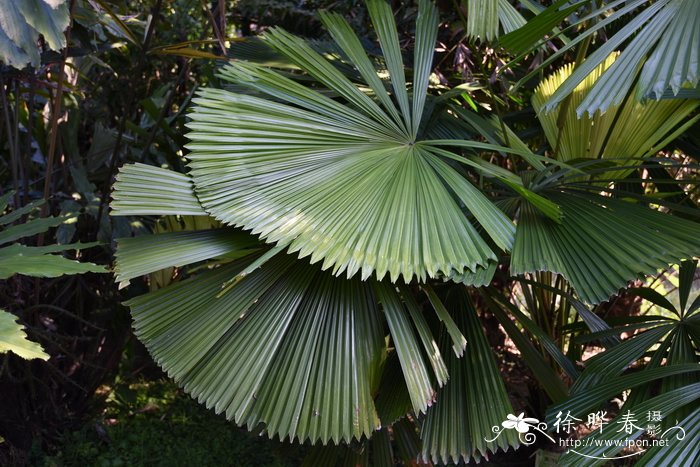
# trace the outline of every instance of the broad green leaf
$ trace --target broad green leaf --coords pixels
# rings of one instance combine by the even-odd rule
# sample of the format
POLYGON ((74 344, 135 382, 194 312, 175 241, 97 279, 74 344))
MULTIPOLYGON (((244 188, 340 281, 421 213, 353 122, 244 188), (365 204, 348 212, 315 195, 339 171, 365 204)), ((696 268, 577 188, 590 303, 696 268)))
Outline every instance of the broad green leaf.
MULTIPOLYGON (((56 277, 68 274, 78 274, 90 272, 106 272, 105 267, 88 262, 78 262, 59 255, 46 254, 46 248, 36 247, 30 247, 18 244, 14 244, 0 249, 0 279, 6 279, 14 274, 18 274, 36 277, 56 277)), ((73 249, 78 245, 59 246, 62 249, 73 249)))
POLYGON ((45 218, 39 218, 30 220, 24 223, 11 226, 3 229, 0 233, 0 245, 18 240, 25 237, 29 237, 37 234, 45 232, 52 227, 56 227, 65 221, 66 217, 47 217, 45 218))
POLYGON ((0 309, 0 353, 4 353, 10 351, 25 359, 35 359, 48 360, 49 356, 40 345, 27 339, 24 327, 16 322, 16 317, 10 313, 0 309))
POLYGON ((136 331, 158 363, 195 398, 240 424, 247 424, 251 430, 263 422, 269 436, 327 443, 369 436, 379 425, 372 397, 384 343, 379 311, 374 307, 368 287, 359 281, 338 280, 282 253, 241 280, 225 294, 217 298, 221 285, 245 267, 247 260, 220 267, 130 301, 136 331))
POLYGON ((45 203, 45 200, 41 199, 30 203, 20 208, 15 209, 11 212, 3 216, 0 216, 0 225, 4 226, 5 225, 12 223, 18 220, 23 216, 32 212, 45 203))
POLYGON ((24 68, 28 63, 37 68, 40 64, 39 50, 36 44, 41 34, 51 49, 56 50, 62 49, 66 44, 63 32, 68 26, 70 21, 67 3, 63 0, 0 0, 0 61, 17 68, 24 68))
POLYGON ((380 386, 386 353, 384 319, 389 326, 389 335, 396 348, 401 379, 392 381, 395 388, 407 387, 414 410, 423 413, 432 402, 435 392, 434 380, 444 385, 448 375, 439 350, 417 304, 405 286, 400 294, 392 285, 335 278, 314 266, 285 253, 280 253, 254 268, 249 267, 256 262, 255 254, 219 267, 201 268, 189 278, 129 301, 137 334, 163 369, 198 400, 238 423, 253 429, 262 423, 269 436, 324 443, 346 441, 370 436, 381 424, 374 398, 378 390, 386 409, 384 413, 392 418, 401 416, 401 395, 380 386))
POLYGON ((115 257, 115 275, 118 282, 128 281, 133 278, 173 266, 182 266, 212 258, 220 257, 237 250, 250 250, 258 245, 257 240, 250 235, 231 228, 200 231, 191 231, 175 232, 118 239, 115 257))

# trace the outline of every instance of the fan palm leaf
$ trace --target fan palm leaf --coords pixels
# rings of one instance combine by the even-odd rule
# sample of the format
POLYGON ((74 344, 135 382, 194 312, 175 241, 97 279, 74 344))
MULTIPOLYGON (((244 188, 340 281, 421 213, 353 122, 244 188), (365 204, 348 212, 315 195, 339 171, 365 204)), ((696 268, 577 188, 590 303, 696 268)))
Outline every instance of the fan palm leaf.
MULTIPOLYGON (((582 15, 563 31, 571 30, 591 21, 597 21, 575 38, 567 43, 524 78, 516 86, 530 79, 554 61, 560 58, 573 47, 588 39, 610 24, 624 18, 627 22, 623 27, 584 60, 551 96, 546 103, 546 110, 551 110, 573 92, 581 82, 625 42, 629 41, 618 60, 605 71, 586 96, 576 107, 577 115, 603 113, 614 105, 620 105, 639 77, 636 94, 638 99, 654 96, 659 99, 669 90, 675 97, 685 88, 694 88, 698 86, 700 54, 698 23, 700 19, 700 10, 694 0, 660 0, 650 3, 643 0, 626 1, 617 0, 605 2, 588 14, 582 15), (626 16, 640 8, 644 8, 631 19, 626 16)), ((521 28, 502 38, 500 43, 516 53, 523 53, 539 46, 543 35, 548 33, 554 25, 580 6, 591 2, 578 2, 573 5, 562 6, 568 2, 558 1, 546 10, 546 18, 553 21, 538 21, 539 15, 521 28)), ((553 39, 547 36, 544 41, 553 39)))
POLYGON ((697 223, 659 212, 631 202, 576 190, 546 190, 541 193, 561 207, 563 218, 562 223, 556 223, 546 218, 525 202, 521 207, 515 241, 511 258, 511 273, 516 275, 528 272, 549 271, 560 273, 568 280, 583 300, 589 303, 598 303, 607 299, 630 281, 645 274, 652 274, 659 269, 664 268, 680 259, 700 254, 700 240, 697 223))
MULTIPOLYGON (((573 64, 566 65, 545 79, 536 89, 532 99, 533 105, 552 149, 556 151, 553 157, 563 161, 585 158, 606 158, 625 166, 632 166, 653 155, 671 140, 694 124, 700 116, 689 117, 700 106, 700 101, 693 99, 666 99, 657 101, 647 100, 641 102, 634 99, 627 99, 620 105, 611 105, 605 113, 577 117, 576 109, 599 80, 602 74, 618 60, 618 54, 612 54, 577 86, 571 96, 571 102, 566 111, 566 115, 561 116, 562 108, 546 111, 546 103, 571 74, 574 68, 573 64), (561 131, 558 124, 562 120, 564 125, 561 131)), ((605 177, 611 179, 622 179, 634 169, 606 172, 605 177)))
POLYGON ((427 412, 421 428, 421 437, 424 442, 422 456, 426 462, 458 463, 462 460, 467 461, 472 457, 480 458, 500 449, 506 450, 519 444, 517 437, 512 431, 492 442, 484 441, 492 435, 493 420, 504 421, 512 409, 491 348, 482 329, 476 312, 464 288, 456 288, 451 291, 444 303, 468 339, 469 344, 462 359, 451 355, 447 356, 451 380, 446 386, 438 391, 436 402, 427 412))
MULTIPOLYGON (((244 228, 303 257, 310 255, 312 263, 323 261, 322 268, 351 277, 360 271, 364 280, 374 273, 379 280, 388 274, 391 280, 434 277, 486 268, 497 258, 466 215, 472 215, 500 249, 510 249, 514 227, 508 218, 451 166, 444 162, 443 157, 467 160, 445 149, 451 141, 426 141, 421 135, 430 115, 425 104, 437 27, 437 10, 427 1, 421 2, 417 19, 413 82, 409 92, 393 14, 384 1, 370 0, 367 5, 377 33, 390 79, 386 80, 360 46, 360 42, 342 17, 327 13, 320 16, 342 53, 342 57, 322 56, 302 40, 277 28, 263 35, 263 40, 338 98, 334 100, 324 92, 298 83, 292 78, 251 63, 237 62, 225 66, 220 75, 224 81, 255 91, 256 96, 209 88, 201 90, 189 123, 190 168, 197 195, 206 211, 222 222, 244 228), (356 85, 333 65, 341 58, 353 64, 367 85, 356 85)), ((454 147, 511 150, 483 143, 455 140, 454 147)))
POLYGON ((467 0, 466 5, 467 13, 466 32, 469 37, 489 41, 496 39, 499 35, 499 28, 502 28, 506 34, 525 25, 526 21, 518 11, 508 0, 467 0))
MULTIPOLYGON (((129 301, 137 334, 161 366, 195 398, 248 428, 263 427, 270 436, 327 443, 370 437, 375 430, 411 410, 422 414, 433 403, 436 389, 448 382, 447 368, 422 309, 408 286, 335 277, 317 267, 262 242, 237 228, 221 228, 165 233, 118 240, 115 269, 119 282, 174 266, 199 265, 191 277, 129 301), (381 421, 374 398, 379 390, 379 400, 392 400, 406 391, 409 401, 391 421, 381 421), (396 354, 404 384, 379 387, 387 354, 396 354), (387 334, 393 346, 387 348, 387 334)), ((159 209, 168 214, 197 211, 198 202, 187 177, 162 169, 147 169, 140 165, 127 165, 120 172, 113 196, 116 200, 113 215, 136 211, 154 213, 159 209), (179 187, 169 206, 147 196, 138 201, 143 189, 138 182, 146 171, 151 175, 148 193, 171 187, 176 179, 179 187)), ((431 298, 436 316, 450 332, 454 353, 461 355, 467 342, 436 296, 431 298)))

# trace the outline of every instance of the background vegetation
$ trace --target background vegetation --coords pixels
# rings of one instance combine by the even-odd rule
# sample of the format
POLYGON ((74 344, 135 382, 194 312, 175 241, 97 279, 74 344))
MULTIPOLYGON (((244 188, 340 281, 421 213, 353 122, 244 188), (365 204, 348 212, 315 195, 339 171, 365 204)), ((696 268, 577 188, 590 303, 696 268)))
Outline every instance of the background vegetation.
MULTIPOLYGON (((275 25, 311 41, 317 50, 334 52, 317 13, 324 8, 344 16, 376 63, 384 63, 365 2, 329 1, 68 0, 40 22, 20 8, 11 18, 14 3, 0 0, 0 165, 0 194, 3 198, 0 238, 0 308, 11 313, 36 345, 21 343, 0 356, 0 465, 301 465, 368 462, 378 445, 354 442, 332 452, 274 441, 247 432, 196 403, 165 376, 133 334, 132 317, 123 302, 197 273, 197 269, 173 268, 129 276, 130 286, 121 288, 112 275, 100 272, 113 266, 116 239, 220 227, 211 219, 166 216, 110 215, 111 192, 120 167, 134 162, 187 174, 188 112, 199 89, 227 87, 240 92, 240 81, 216 74, 228 60, 245 60, 272 67, 314 89, 328 92, 324 85, 290 67, 288 60, 256 39, 275 25), (23 346, 44 360, 19 358, 23 346)), ((608 224, 611 237, 589 247, 581 237, 552 234, 571 253, 554 259, 543 256, 519 257, 505 249, 489 265, 486 278, 451 276, 471 303, 484 333, 472 322, 455 320, 469 342, 484 342, 481 355, 494 355, 507 397, 503 406, 551 422, 557 409, 606 407, 612 415, 619 413, 624 391, 634 387, 628 407, 665 394, 699 394, 697 366, 699 360, 697 243, 699 126, 696 55, 695 82, 685 82, 676 65, 698 53, 674 18, 697 18, 699 8, 691 1, 626 2, 474 1, 438 1, 439 25, 429 90, 466 122, 462 127, 438 126, 431 139, 460 139, 495 145, 481 149, 460 148, 459 154, 491 170, 458 169, 505 212, 525 225, 524 203, 538 216, 575 216, 586 207, 550 192, 568 190, 606 194, 617 217, 580 216, 579 228, 608 224), (583 172, 556 172, 557 165, 538 166, 544 154, 583 172), (624 378, 585 401, 581 395, 620 375, 624 378), (521 190, 498 178, 500 168, 524 181, 521 190), (649 245, 635 237, 634 231, 655 222, 649 245), (638 97, 662 98, 642 109, 638 97), (540 17, 541 28, 518 29, 540 17), (583 89, 565 77, 586 78, 583 89), (542 116, 551 103, 558 102, 558 111, 542 116), (611 118, 589 116, 602 107, 611 118), (599 80, 607 66, 617 75, 599 80), (614 67, 610 52, 623 50, 614 67), (572 62, 582 66, 555 73, 572 62), (677 62, 663 61, 671 49, 677 62), (664 212, 663 220, 644 213, 664 212), (532 267, 539 259, 551 267, 532 267), (612 291, 629 286, 609 300, 612 291)), ((399 421, 391 424, 389 459, 398 464, 427 463, 481 457, 486 450, 435 441, 422 445, 418 435, 426 424, 406 392, 393 407, 399 421)), ((453 316, 448 288, 436 280, 434 296, 424 295, 419 304, 443 351, 450 374, 459 374, 447 334, 431 309, 442 299, 453 316)), ((549 443, 540 443, 490 455, 495 465, 545 465, 562 452, 549 443)), ((416 46, 418 1, 392 3, 401 49, 408 57, 416 46)), ((692 446, 700 426, 697 401, 655 400, 694 431, 687 443, 692 446)), ((676 445, 680 465, 692 465, 699 453, 676 445)), ((471 433, 489 434, 493 419, 470 427, 471 433)), ((387 374, 393 368, 401 379, 398 358, 387 357, 387 374)), ((485 380, 493 374, 481 366, 475 379, 485 380)), ((673 462, 659 454, 644 462, 673 462)), ((518 445, 514 437, 501 447, 518 445)), ((414 79, 409 58, 408 81, 414 79)))

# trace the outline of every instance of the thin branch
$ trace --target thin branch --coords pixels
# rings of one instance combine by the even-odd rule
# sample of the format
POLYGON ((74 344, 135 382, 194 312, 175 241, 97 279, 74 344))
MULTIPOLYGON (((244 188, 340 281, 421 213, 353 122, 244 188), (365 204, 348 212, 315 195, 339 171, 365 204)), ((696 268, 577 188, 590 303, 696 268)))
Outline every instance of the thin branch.
MULTIPOLYGON (((48 156, 47 154, 46 177, 44 183, 43 199, 47 201, 42 207, 40 216, 45 217, 48 213, 48 200, 50 196, 53 174, 53 167, 56 155, 56 151, 58 132, 58 122, 61 113, 64 82, 66 78, 65 67, 68 56, 68 46, 70 42, 72 23, 68 25, 65 33, 66 41, 66 46, 63 51, 59 69, 58 81, 53 103, 50 124, 48 156)), ((69 14, 72 22, 75 0, 71 0, 69 14)), ((39 236, 38 243, 40 247, 43 243, 43 234, 39 236)))

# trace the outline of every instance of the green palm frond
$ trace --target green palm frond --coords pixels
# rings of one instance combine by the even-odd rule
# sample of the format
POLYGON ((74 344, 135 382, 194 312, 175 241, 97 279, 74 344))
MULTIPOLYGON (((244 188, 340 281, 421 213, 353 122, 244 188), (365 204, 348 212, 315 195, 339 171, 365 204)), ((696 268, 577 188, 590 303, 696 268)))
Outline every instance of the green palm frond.
POLYGON ((562 274, 571 284, 583 300, 589 303, 598 303, 607 299, 630 281, 645 274, 651 274, 681 259, 700 254, 700 240, 697 223, 659 212, 634 203, 599 195, 570 190, 565 192, 547 192, 546 197, 561 207, 563 214, 562 223, 556 223, 546 218, 526 203, 522 203, 511 260, 511 273, 515 275, 538 271, 550 271, 562 274))
MULTIPOLYGON (((576 109, 586 98, 606 70, 618 60, 618 54, 612 54, 589 74, 572 92, 570 105, 566 108, 566 115, 561 116, 561 107, 547 112, 546 104, 571 74, 574 68, 573 64, 566 65, 545 79, 536 89, 532 99, 533 105, 552 149, 556 151, 555 157, 559 160, 566 161, 583 158, 606 158, 625 166, 635 165, 643 158, 652 156, 668 142, 697 122, 700 116, 689 117, 700 106, 700 101, 692 99, 666 99, 657 101, 647 100, 641 102, 634 99, 627 99, 620 105, 611 105, 605 113, 577 116, 576 109), (560 131, 558 123, 564 121, 564 126, 560 131)), ((623 178, 634 169, 606 172, 606 178, 623 178)))
POLYGON ((369 437, 381 424, 374 401, 387 351, 383 321, 387 322, 414 410, 422 413, 432 404, 436 388, 447 381, 446 367, 422 315, 410 299, 406 300, 390 285, 335 278, 316 267, 283 253, 275 256, 236 282, 222 295, 222 286, 253 262, 255 255, 197 274, 191 278, 129 301, 137 333, 159 364, 191 394, 207 406, 252 429, 262 423, 269 436, 326 443, 369 437))
MULTIPOLYGON (((195 398, 239 423, 254 428, 262 423, 269 435, 326 443, 369 437, 381 424, 373 397, 378 389, 387 352, 397 352, 403 386, 394 381, 380 390, 382 400, 391 400, 405 388, 411 403, 395 416, 401 417, 410 409, 422 414, 432 404, 436 389, 448 381, 447 369, 423 312, 408 286, 337 278, 276 248, 263 252, 264 246, 255 237, 231 227, 172 232, 118 240, 115 269, 119 282, 173 266, 184 266, 212 259, 190 278, 129 301, 136 331, 158 363, 195 398), (296 399, 292 409, 290 400, 279 400, 279 393, 296 399), (394 349, 387 349, 385 335, 389 334, 394 349)), ((138 183, 145 167, 124 166, 115 185, 114 199, 138 200, 142 189, 138 183)), ((158 168, 149 179, 149 191, 158 192, 161 186, 170 187, 178 174, 158 168)), ((194 201, 192 187, 182 182, 177 199, 194 201)), ((464 351, 465 339, 458 330, 452 332, 456 354, 464 351)), ((152 213, 159 206, 146 198, 138 207, 152 213)), ((451 329, 455 327, 450 318, 437 311, 435 316, 451 329)), ((162 206, 163 213, 172 213, 172 206, 162 206)))
POLYGON ((207 215, 196 196, 191 178, 186 175, 162 168, 137 163, 124 165, 117 175, 110 205, 113 215, 182 215, 203 216, 207 215))
POLYGON ((435 404, 428 411, 422 424, 421 435, 423 442, 422 458, 427 462, 458 463, 462 460, 467 461, 473 457, 478 459, 500 449, 506 450, 519 445, 517 437, 511 432, 491 442, 484 441, 493 437, 492 426, 501 423, 512 410, 496 361, 472 303, 462 287, 451 290, 444 303, 469 341, 464 357, 456 358, 454 354, 447 357, 451 378, 448 384, 438 392, 435 404))
POLYGON ((513 31, 525 25, 526 21, 518 11, 508 0, 466 0, 467 16, 466 32, 469 37, 474 38, 481 38, 481 40, 491 41, 499 37, 499 27, 506 33, 513 31))
MULTIPOLYGON (((654 96, 657 100, 669 90, 675 97, 685 88, 696 88, 700 77, 698 70, 700 54, 698 23, 700 19, 700 11, 695 0, 660 0, 650 3, 644 0, 625 2, 617 0, 605 2, 588 14, 580 15, 564 32, 574 29, 590 21, 596 21, 573 40, 569 41, 518 83, 516 87, 530 79, 583 41, 589 39, 611 23, 622 20, 627 22, 614 35, 585 59, 546 103, 546 110, 551 110, 573 92, 578 85, 624 43, 629 41, 617 61, 607 69, 576 108, 577 115, 582 116, 586 111, 590 115, 606 112, 612 105, 620 105, 638 78, 636 98, 640 99, 654 96), (629 14, 634 12, 642 8, 635 16, 629 19, 629 14)), ((553 37, 541 38, 550 31, 553 25, 573 10, 589 2, 579 2, 570 6, 560 0, 547 9, 547 18, 553 18, 556 22, 536 21, 540 15, 523 27, 503 38, 502 43, 516 53, 523 53, 539 46, 553 37)))
MULTIPOLYGON (((462 202, 499 248, 510 249, 514 227, 509 219, 450 165, 444 162, 443 157, 461 158, 445 149, 452 141, 427 141, 421 138, 429 115, 426 99, 437 28, 437 10, 427 1, 421 2, 416 27, 413 82, 409 88, 393 15, 385 1, 371 0, 368 4, 390 80, 380 73, 362 48, 360 42, 342 17, 327 13, 320 16, 346 59, 355 66, 367 85, 357 85, 338 70, 328 56, 321 55, 302 40, 276 28, 263 35, 263 40, 339 98, 333 99, 316 88, 306 86, 280 73, 251 63, 237 62, 225 66, 221 73, 222 80, 257 92, 255 96, 208 88, 201 90, 189 124, 191 172, 198 198, 208 213, 225 223, 242 227, 303 257, 310 255, 313 263, 323 260, 322 267, 352 278, 358 271, 365 280, 373 273, 380 279, 389 274, 391 280, 434 277, 486 268, 497 258, 460 206, 462 202)), ((489 150, 509 149, 472 141, 454 140, 454 147, 470 147, 489 150)))
POLYGON ((373 384, 379 373, 384 347, 383 330, 378 311, 372 305, 367 287, 359 281, 337 281, 320 275, 318 270, 298 263, 289 255, 282 254, 239 282, 231 291, 217 299, 222 284, 242 270, 247 263, 241 260, 230 265, 212 270, 130 301, 137 335, 144 341, 158 363, 191 394, 207 406, 252 429, 264 422, 267 434, 284 438, 328 442, 370 436, 380 425, 372 398, 373 384))

